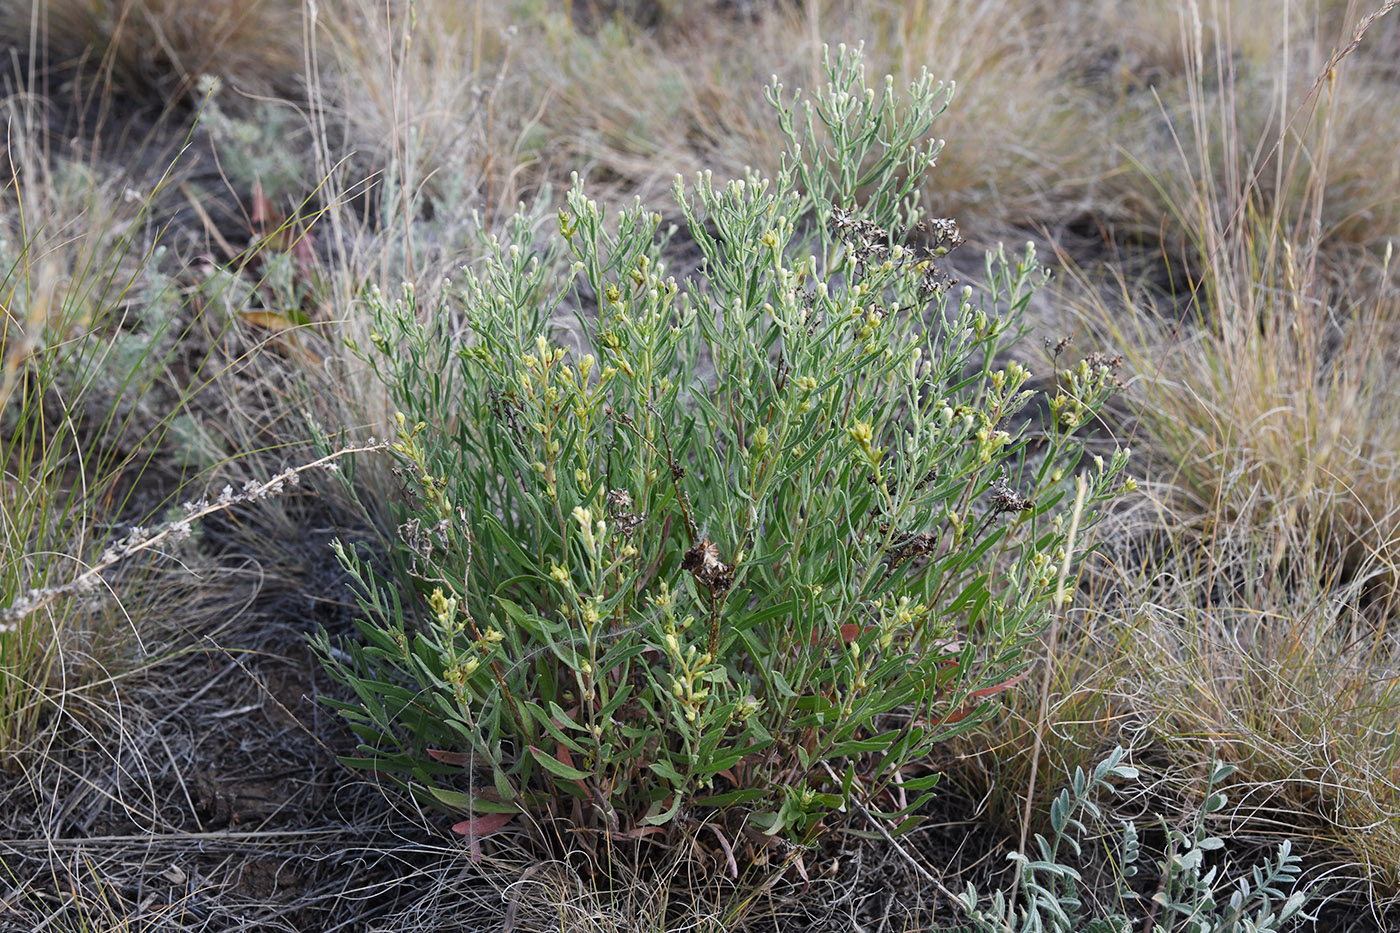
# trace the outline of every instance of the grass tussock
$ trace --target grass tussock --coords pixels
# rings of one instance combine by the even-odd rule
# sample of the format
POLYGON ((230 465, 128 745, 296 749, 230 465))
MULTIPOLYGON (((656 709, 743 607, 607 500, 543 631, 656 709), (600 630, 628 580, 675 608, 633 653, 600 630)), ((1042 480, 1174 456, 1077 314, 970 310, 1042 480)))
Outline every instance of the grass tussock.
MULTIPOLYGON (((1130 285, 1123 276, 1108 290, 1083 277, 1076 283, 1089 325, 1127 351, 1133 370, 1133 442, 1150 456, 1156 519, 1124 525, 1128 541, 1106 585, 1118 592, 1102 625, 1122 626, 1137 646, 1120 659, 1145 688, 1133 704, 1181 764, 1213 748, 1238 765, 1239 825, 1267 835, 1291 830, 1305 836, 1324 861, 1384 902, 1395 898, 1396 747, 1393 724, 1400 712, 1400 668, 1394 629, 1400 517, 1396 400, 1391 386, 1400 303, 1393 276, 1394 187, 1384 182, 1356 199, 1358 165, 1371 163, 1386 178, 1389 120, 1370 139, 1355 129, 1363 111, 1383 99, 1372 61, 1348 62, 1352 47, 1342 41, 1320 67, 1303 52, 1301 65, 1277 48, 1255 48, 1256 61, 1238 58, 1219 10, 1213 32, 1197 10, 1182 23, 1186 93, 1171 124, 1176 167, 1161 168, 1162 156, 1140 166, 1169 207, 1182 258, 1170 290, 1130 285)), ((1373 19, 1357 18, 1349 34, 1362 48, 1373 19)))
MULTIPOLYGON (((411 227, 430 215, 446 233, 445 219, 452 217, 460 228, 447 234, 460 237, 470 210, 482 209, 489 217, 506 215, 532 188, 531 167, 540 157, 541 137, 531 134, 550 98, 549 92, 521 78, 529 54, 510 25, 508 5, 418 2, 408 11, 352 0, 317 21, 317 32, 326 39, 318 54, 323 77, 317 92, 326 108, 315 116, 316 127, 330 138, 344 141, 317 152, 319 173, 350 194, 369 177, 372 190, 366 197, 380 223, 400 226, 400 236, 414 237, 411 227), (354 152, 352 160, 340 163, 341 154, 354 152)), ((425 282, 437 273, 422 270, 425 282)))
POLYGON ((1375 628, 1346 598, 1347 587, 1330 587, 1322 592, 1264 595, 1264 605, 1222 600, 1198 610, 1172 611, 1162 601, 1146 604, 1130 624, 1146 648, 1132 661, 1141 675, 1152 672, 1151 686, 1144 698, 1155 712, 1154 732, 1165 738, 1178 761, 1190 760, 1207 746, 1238 766, 1236 821, 1242 830, 1268 835, 1290 832, 1306 840, 1317 858, 1350 883, 1392 900, 1400 886, 1395 871, 1400 807, 1400 764, 1392 725, 1400 692, 1395 673, 1400 654, 1393 630, 1375 628))
POLYGON ((151 254, 141 241, 142 208, 116 195, 111 184, 70 163, 47 164, 31 136, 33 110, 9 101, 10 166, 0 197, 5 212, 0 231, 0 405, 0 452, 4 466, 0 516, 0 589, 7 612, 0 622, 0 729, 8 754, 30 743, 45 718, 47 690, 54 685, 77 686, 102 675, 106 650, 127 655, 126 638, 112 633, 120 615, 109 611, 101 585, 85 586, 47 599, 41 595, 78 577, 103 543, 102 513, 120 514, 131 489, 123 480, 139 470, 143 445, 164 427, 146 403, 173 335, 157 313, 124 327, 133 305, 143 300, 154 310, 170 297, 143 277, 151 254))
POLYGON ((924 194, 929 208, 977 230, 981 222, 1014 223, 1079 212, 1085 184, 1105 170, 1110 149, 1097 138, 1103 117, 1072 75, 1081 53, 1073 22, 1046 8, 991 4, 881 5, 815 2, 772 5, 736 31, 733 20, 709 6, 640 34, 620 26, 582 35, 555 21, 544 32, 548 53, 540 58, 545 77, 560 96, 544 117, 544 126, 604 173, 633 185, 668 185, 676 172, 689 176, 704 167, 734 175, 748 164, 768 174, 777 169, 770 154, 781 150, 762 102, 746 90, 775 74, 789 88, 815 89, 822 83, 819 66, 822 43, 864 44, 871 77, 889 73, 901 84, 915 79, 926 66, 936 78, 958 82, 957 104, 942 116, 932 132, 950 141, 924 194))
POLYGON ((95 78, 70 88, 77 98, 107 118, 127 119, 129 112, 114 115, 110 105, 125 97, 124 104, 164 101, 166 106, 189 106, 201 96, 197 88, 202 75, 216 75, 249 96, 282 96, 296 92, 304 78, 301 5, 280 0, 217 0, 193 5, 172 0, 7 0, 0 8, 0 27, 7 37, 32 39, 26 44, 42 53, 42 59, 28 64, 35 69, 55 68, 55 76, 87 73, 95 78))

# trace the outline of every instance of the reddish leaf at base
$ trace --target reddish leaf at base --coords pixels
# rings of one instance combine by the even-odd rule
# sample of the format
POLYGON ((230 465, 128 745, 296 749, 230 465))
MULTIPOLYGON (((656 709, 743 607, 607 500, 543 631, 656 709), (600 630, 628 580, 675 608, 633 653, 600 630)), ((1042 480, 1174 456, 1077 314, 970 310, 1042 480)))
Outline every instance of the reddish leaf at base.
POLYGON ((468 753, 448 751, 430 748, 425 750, 429 756, 435 760, 444 764, 450 765, 463 766, 467 765, 472 761, 472 756, 468 753))
MULTIPOLYGON (((847 623, 840 626, 838 631, 839 639, 842 644, 848 644, 857 639, 866 632, 875 630, 876 626, 861 626, 851 623, 847 623)), ((809 640, 810 645, 815 646, 819 645, 823 639, 821 633, 814 631, 809 640)))
POLYGON ((457 823, 452 827, 452 831, 462 835, 479 836, 489 835, 502 829, 514 819, 517 814, 511 813, 488 813, 457 823))
POLYGON ((453 832, 467 836, 473 861, 479 860, 481 856, 478 839, 499 831, 511 822, 517 814, 513 813, 488 813, 457 823, 451 827, 453 832))
MULTIPOLYGON (((974 701, 985 699, 1005 691, 1025 679, 1029 672, 1029 668, 1014 677, 992 686, 973 691, 968 695, 967 700, 974 701)), ((918 724, 926 726, 951 725, 961 721, 976 711, 978 704, 974 702, 968 702, 958 709, 940 717, 932 718, 918 724)))
POLYGON ((641 839, 647 836, 658 833, 662 834, 666 833, 666 828, 659 826, 638 826, 623 832, 616 832, 609 834, 616 839, 641 839))

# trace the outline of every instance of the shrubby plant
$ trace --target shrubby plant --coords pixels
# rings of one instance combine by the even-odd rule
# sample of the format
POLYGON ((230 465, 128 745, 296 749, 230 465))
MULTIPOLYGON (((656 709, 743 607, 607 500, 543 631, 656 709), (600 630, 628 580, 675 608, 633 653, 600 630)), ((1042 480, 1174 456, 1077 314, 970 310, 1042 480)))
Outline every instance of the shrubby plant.
POLYGON ((999 891, 992 896, 990 914, 980 909, 977 892, 970 884, 958 898, 979 933, 1130 933, 1136 929, 1159 933, 1259 933, 1282 929, 1291 918, 1303 918, 1310 891, 1296 889, 1302 863, 1287 840, 1279 844, 1276 858, 1251 867, 1249 877, 1235 880, 1227 896, 1220 891, 1219 868, 1207 866, 1208 853, 1224 850, 1224 841, 1206 828, 1206 817, 1223 809, 1228 800, 1219 787, 1235 770, 1232 766, 1212 761, 1202 804, 1188 830, 1162 825, 1167 842, 1165 857, 1157 865, 1159 882, 1150 900, 1136 893, 1129 884, 1138 873, 1141 850, 1136 824, 1125 821, 1115 857, 1117 905, 1091 918, 1080 895, 1081 874, 1065 861, 1070 852, 1077 858, 1082 851, 1079 839, 1087 830, 1081 816, 1099 820, 1103 814, 1093 798, 1114 791, 1112 780, 1136 778, 1137 769, 1124 764, 1122 748, 1114 750, 1088 774, 1077 767, 1071 783, 1054 801, 1051 808, 1051 840, 1036 833, 1034 857, 1012 852, 1011 857, 1018 865, 1025 904, 1015 910, 1014 923, 1008 922, 1008 899, 999 891))
POLYGON ((906 90, 866 86, 859 51, 842 48, 825 62, 830 83, 809 100, 768 89, 790 147, 779 176, 718 183, 707 174, 674 186, 684 231, 705 257, 695 275, 667 275, 661 217, 635 204, 611 223, 576 182, 557 218, 557 237, 541 248, 531 216, 523 211, 457 288, 428 303, 407 285, 398 297, 366 293, 378 329, 363 353, 400 407, 393 446, 409 493, 388 576, 348 546, 339 553, 361 589, 360 640, 315 639, 326 669, 356 692, 356 702, 335 702, 362 742, 351 764, 391 777, 421 801, 467 817, 455 828, 474 837, 516 819, 563 817, 606 833, 644 835, 704 813, 757 839, 809 840, 838 825, 854 800, 898 831, 910 829, 936 778, 919 758, 980 719, 988 698, 1017 681, 1029 663, 1025 646, 1049 619, 1061 570, 1072 563, 1071 517, 1087 530, 1101 502, 1123 488, 1127 451, 1089 461, 1075 437, 1115 384, 1112 364, 1093 358, 1060 374, 1046 398, 1029 389, 1026 367, 999 361, 1042 274, 1032 251, 988 255, 984 287, 958 289, 938 261, 963 241, 953 222, 920 216, 915 192, 939 148, 926 134, 949 94, 925 76, 906 90), (576 346, 564 346, 557 311, 577 307, 576 346), (1077 470, 1083 479, 1078 507, 1065 495, 1077 470))

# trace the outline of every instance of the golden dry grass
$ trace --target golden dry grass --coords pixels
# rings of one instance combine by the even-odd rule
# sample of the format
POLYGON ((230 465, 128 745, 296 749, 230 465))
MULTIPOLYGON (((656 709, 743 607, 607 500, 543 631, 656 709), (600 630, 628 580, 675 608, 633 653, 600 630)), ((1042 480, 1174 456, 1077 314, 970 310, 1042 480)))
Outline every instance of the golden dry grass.
POLYGON ((1111 147, 1102 144, 1106 115, 1073 75, 1084 54, 1074 26, 1052 7, 965 3, 921 4, 863 4, 822 0, 806 4, 774 4, 740 30, 710 8, 642 34, 619 27, 584 36, 558 21, 546 21, 541 30, 544 54, 535 57, 541 78, 558 97, 543 118, 549 132, 606 178, 619 179, 648 191, 669 185, 672 177, 704 168, 735 175, 748 165, 769 173, 782 146, 762 97, 753 92, 775 74, 789 90, 811 86, 818 78, 822 44, 865 43, 868 70, 908 83, 926 66, 935 78, 958 82, 954 105, 935 125, 935 133, 949 141, 926 194, 933 210, 958 217, 969 227, 1034 221, 1087 209, 1083 191, 1110 165, 1111 147))
POLYGON ((1400 408, 1393 387, 1400 308, 1391 255, 1399 202, 1391 175, 1396 141, 1385 77, 1361 59, 1350 73, 1343 38, 1328 58, 1325 28, 1294 58, 1277 45, 1225 45, 1230 32, 1188 17, 1181 32, 1185 94, 1160 108, 1170 127, 1171 149, 1136 161, 1167 214, 1165 248, 1181 251, 1172 289, 1081 275, 1067 289, 1091 332, 1125 350, 1132 365, 1133 442, 1147 453, 1156 520, 1122 530, 1140 544, 1124 549, 1105 586, 1119 592, 1103 622, 1129 632, 1134 649, 1119 657, 1138 684, 1131 703, 1182 768, 1214 749, 1240 765, 1237 816, 1250 831, 1304 836, 1319 855, 1384 901, 1400 895, 1396 864, 1400 802, 1394 728, 1400 696, 1400 647, 1394 628, 1400 537, 1400 408), (1362 192, 1355 179, 1373 170, 1380 185, 1362 192), (1379 114, 1381 122, 1368 134, 1357 127, 1379 114))
POLYGON ((284 95, 296 90, 304 73, 300 5, 282 0, 214 0, 206 3, 188 3, 172 0, 7 0, 0 7, 0 30, 23 48, 32 45, 45 60, 32 63, 33 68, 85 68, 98 77, 90 86, 69 88, 100 106, 104 94, 138 98, 156 94, 173 106, 190 102, 202 74, 217 75, 246 95, 284 95))

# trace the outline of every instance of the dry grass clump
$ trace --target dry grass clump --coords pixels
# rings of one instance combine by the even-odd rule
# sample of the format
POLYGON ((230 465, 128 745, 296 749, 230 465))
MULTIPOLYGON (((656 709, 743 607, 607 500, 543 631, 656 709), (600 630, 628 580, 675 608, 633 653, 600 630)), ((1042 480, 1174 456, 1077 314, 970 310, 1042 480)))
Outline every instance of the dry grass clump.
MULTIPOLYGON (((293 94, 304 76, 300 4, 286 0, 212 0, 196 3, 165 0, 6 0, 0 6, 0 33, 41 52, 42 60, 30 64, 42 71, 52 68, 59 74, 88 73, 99 80, 67 88, 86 106, 103 112, 106 119, 124 120, 129 114, 109 112, 114 101, 130 107, 132 102, 159 98, 170 106, 197 103, 199 77, 213 74, 245 95, 262 96, 293 94)), ((53 92, 65 93, 56 81, 53 92)))
POLYGON ((933 211, 956 218, 967 228, 1062 224, 1091 209, 1098 177, 1111 170, 1111 149, 1104 138, 1110 126, 1087 73, 1088 50, 1081 25, 1058 4, 950 4, 832 5, 811 28, 867 39, 873 67, 905 80, 927 66, 937 77, 958 83, 952 105, 934 129, 949 142, 923 194, 933 211))
MULTIPOLYGON (((1140 580, 1141 603, 1124 624, 1140 646, 1129 659, 1144 689, 1139 701, 1152 712, 1151 730, 1166 741, 1176 761, 1184 765, 1209 748, 1239 768, 1234 815, 1239 831, 1270 836, 1304 837, 1317 864, 1325 864, 1378 901, 1393 903, 1400 891, 1400 747, 1394 736, 1400 701, 1400 642, 1393 627, 1362 608, 1362 587, 1329 580, 1319 586, 1247 586, 1228 583, 1256 572, 1261 553, 1220 554, 1218 546, 1210 556, 1178 554, 1153 580, 1140 580), (1217 594, 1202 602, 1198 594, 1209 587, 1217 594)), ((1394 619, 1394 602, 1385 611, 1394 619)))
POLYGON ((524 79, 520 58, 529 58, 512 25, 514 5, 425 0, 403 8, 362 0, 346 0, 314 23, 324 43, 313 52, 326 87, 318 87, 314 121, 332 147, 318 152, 318 174, 351 186, 365 181, 365 169, 378 174, 378 210, 385 221, 416 221, 482 207, 491 216, 509 212, 530 185, 522 179, 539 156, 540 139, 528 133, 550 100, 547 91, 524 79), (338 166, 342 154, 354 152, 355 158, 338 166))
MULTIPOLYGON (((54 698, 147 655, 153 618, 128 578, 117 601, 106 593, 138 560, 103 574, 90 572, 105 548, 183 520, 163 510, 206 490, 259 481, 317 456, 307 448, 311 424, 361 440, 385 417, 383 395, 354 374, 336 319, 357 331, 345 312, 366 281, 396 282, 415 273, 437 277, 473 245, 469 212, 499 165, 465 147, 438 151, 438 164, 419 160, 396 179, 413 180, 411 193, 398 198, 374 191, 375 204, 350 182, 332 191, 329 176, 296 178, 306 192, 322 186, 326 207, 302 211, 264 195, 259 181, 293 134, 274 139, 250 125, 270 112, 245 105, 249 93, 285 92, 308 72, 301 48, 302 10, 298 4, 184 5, 140 2, 90 5, 43 2, 0 9, 4 45, 27 50, 4 86, 26 90, 4 98, 6 162, 0 196, 0 455, 3 459, 0 580, 3 746, 17 750, 53 720, 54 698), (464 185, 447 222, 416 231, 434 252, 414 248, 409 228, 426 213, 420 186, 450 158, 464 185), (241 236, 210 217, 215 189, 244 198, 241 236), (136 140, 109 140, 100 124, 154 104, 165 115, 136 121, 136 140), (225 84, 201 90, 205 124, 196 127, 183 103, 194 80, 213 71, 225 84), (70 99, 52 97, 59 76, 70 99), (83 145, 71 150, 67 134, 76 132, 83 145)), ((447 39, 412 46, 408 10, 392 12, 377 40, 368 28, 369 5, 331 8, 344 38, 358 28, 366 47, 404 46, 385 72, 394 81, 449 74, 457 63, 440 61, 447 39)), ((305 83, 323 117, 300 133, 314 133, 323 166, 345 164, 348 132, 327 122, 323 112, 344 93, 368 96, 338 74, 375 79, 365 62, 342 61, 305 83)), ((399 141, 422 141, 421 128, 443 122, 397 114, 399 141)), ((288 545, 266 534, 248 545, 273 564, 288 545)), ((481 123, 490 102, 475 98, 463 124, 481 123)), ((369 515, 380 515, 391 495, 367 494, 369 515)), ((372 470, 360 476, 384 491, 393 483, 372 470)), ((465 84, 460 98, 441 101, 449 110, 475 93, 465 84)), ((411 27, 435 38, 462 34, 411 27)), ((395 152, 370 153, 391 166, 395 152)))
POLYGON ((822 43, 864 43, 871 76, 892 73, 897 84, 908 83, 926 66, 936 79, 957 81, 959 94, 933 131, 950 141, 924 195, 934 211, 960 219, 966 229, 1071 216, 1089 208, 1083 194, 1106 165, 1105 122, 1075 76, 1083 45, 1073 23, 1054 6, 974 3, 878 5, 821 0, 803 4, 774 4, 753 18, 710 6, 642 33, 615 25, 584 35, 558 19, 541 30, 547 52, 537 58, 542 76, 559 97, 544 115, 544 126, 605 174, 646 190, 702 168, 733 175, 747 165, 771 173, 770 154, 781 149, 761 98, 751 92, 773 72, 790 88, 815 86, 822 43))
MULTIPOLYGON (((1090 328, 1123 349, 1136 373, 1130 387, 1133 443, 1147 451, 1157 518, 1125 529, 1113 546, 1119 566, 1096 586, 1112 589, 1114 610, 1101 621, 1124 632, 1122 661, 1139 685, 1132 706, 1183 769, 1213 750, 1239 766, 1236 816, 1244 832, 1305 836, 1320 863, 1336 866, 1376 903, 1392 903, 1400 889, 1396 874, 1400 783, 1394 725, 1400 718, 1400 647, 1395 638, 1400 531, 1400 404, 1393 390, 1400 308, 1388 243, 1400 205, 1386 174, 1394 170, 1387 121, 1367 140, 1354 122, 1382 92, 1363 61, 1353 74, 1344 44, 1304 83, 1295 61, 1271 47, 1271 73, 1231 45, 1218 9, 1215 34, 1188 16, 1183 39, 1187 92, 1172 128, 1177 164, 1163 168, 1163 155, 1140 164, 1181 230, 1186 253, 1171 293, 1131 286, 1120 272, 1111 294, 1084 276, 1072 284, 1090 328), (1357 185, 1370 166, 1379 174, 1376 187, 1357 185)), ((1371 21, 1362 19, 1351 30, 1362 44, 1371 21)))
POLYGON ((771 73, 788 74, 796 64, 806 64, 820 51, 790 40, 778 44, 770 35, 782 27, 768 24, 773 17, 786 22, 786 6, 779 6, 757 21, 733 21, 722 11, 710 9, 708 16, 687 19, 685 30, 665 21, 651 33, 612 19, 591 32, 579 31, 565 15, 544 18, 526 38, 538 51, 528 64, 539 83, 550 89, 550 101, 542 115, 542 132, 563 150, 561 160, 576 167, 591 166, 593 176, 637 189, 644 198, 668 189, 677 172, 689 176, 706 167, 722 177, 739 177, 745 164, 768 170, 776 138, 767 118, 767 103, 752 91, 764 85, 771 73))
MULTIPOLYGON (((36 144, 33 108, 11 98, 4 107, 10 129, 9 162, 0 193, 0 494, 0 608, 9 610, 29 593, 61 585, 79 574, 102 544, 104 517, 120 517, 150 438, 164 432, 169 423, 150 410, 151 369, 159 369, 175 338, 160 310, 169 310, 170 296, 144 274, 151 255, 141 238, 145 204, 121 197, 119 185, 72 163, 48 164, 36 144), (151 304, 140 312, 132 306, 143 299, 151 304)), ((111 652, 125 656, 124 638, 113 636, 125 623, 95 583, 55 599, 27 618, 8 612, 0 620, 0 746, 10 755, 32 738, 48 713, 50 687, 64 691, 101 674, 111 652)))
POLYGON ((1236 3, 1188 8, 1180 23, 1176 59, 1147 93, 1137 93, 1125 102, 1120 146, 1133 169, 1116 182, 1126 206, 1124 220, 1160 238, 1172 256, 1182 255, 1199 280, 1219 274, 1204 267, 1228 263, 1238 277, 1253 267, 1281 288, 1279 243, 1289 240, 1310 286, 1315 272, 1335 283, 1351 273, 1363 251, 1392 236, 1400 219, 1400 202, 1394 195, 1400 172, 1392 156, 1400 144, 1400 105, 1395 101, 1393 66, 1377 48, 1395 29, 1383 16, 1390 4, 1316 18, 1299 13, 1295 5, 1236 3), (1255 240, 1263 241, 1253 257, 1243 255, 1255 240), (1223 248, 1237 254, 1228 258, 1215 255, 1223 248), (1261 35, 1260 22, 1273 28, 1261 35))
POLYGON ((1169 261, 1144 274, 1131 246, 1074 275, 1061 293, 1081 309, 1078 344, 1124 351, 1134 375, 1111 429, 1147 458, 1150 495, 1106 537, 1107 563, 1086 577, 1085 606, 1055 658, 1044 721, 1034 693, 1011 698, 990 739, 949 764, 957 780, 974 790, 995 822, 1014 833, 1028 791, 1035 735, 1042 733, 1041 781, 1129 731, 1158 743, 1170 774, 1187 775, 1213 751, 1237 765, 1235 829, 1249 838, 1303 837, 1315 868, 1330 870, 1335 895, 1393 908, 1400 883, 1395 873, 1400 702, 1400 659, 1394 634, 1400 538, 1400 404, 1393 390, 1400 308, 1390 248, 1399 215, 1393 90, 1394 21, 1366 16, 1390 7, 1291 11, 1286 33, 1274 28, 1273 4, 1221 3, 1182 18, 1153 7, 1134 11, 1134 24, 1158 22, 1158 29, 1115 27, 1112 6, 1077 9, 1104 37, 1106 65, 1095 84, 1101 94, 1122 80, 1116 135, 1130 168, 1105 178, 1096 212, 1104 228, 1134 229, 1169 261))
MULTIPOLYGON (((112 678, 150 662, 189 621, 162 599, 169 587, 144 585, 152 559, 193 560, 190 522, 163 512, 178 503, 185 484, 207 488, 196 474, 222 468, 221 484, 277 473, 286 463, 265 452, 293 438, 305 448, 300 415, 276 410, 292 398, 271 390, 273 365, 248 366, 261 347, 273 357, 298 342, 285 323, 298 310, 277 306, 267 261, 225 269, 173 255, 170 204, 202 206, 184 182, 191 177, 183 158, 156 169, 90 156, 56 141, 53 112, 65 107, 40 93, 15 93, 0 103, 7 135, 0 189, 0 683, 0 743, 10 765, 53 740, 75 695, 109 695, 112 678), (122 561, 106 561, 108 549, 145 541, 122 561), (248 453, 263 464, 228 470, 225 461, 248 453), (275 312, 284 323, 271 337, 254 322, 269 323, 275 312), (156 535, 156 525, 179 533, 156 535)), ((131 75, 111 69, 102 74, 69 72, 70 93, 121 104, 124 93, 146 93, 131 75)), ((189 128, 143 123, 152 150, 177 151, 163 135, 188 139, 189 128)), ((40 5, 35 14, 100 15, 101 9, 40 5)), ((43 44, 47 37, 35 33, 34 46, 55 60, 63 51, 43 44)), ((10 81, 40 80, 21 66, 10 81)), ((64 20, 63 35, 76 42, 75 25, 64 20)))
POLYGON ((1388 388, 1396 361, 1394 348, 1400 317, 1400 296, 1380 294, 1347 308, 1327 293, 1309 295, 1299 287, 1248 309, 1254 314, 1229 316, 1225 333, 1187 332, 1161 361, 1143 426, 1159 447, 1167 474, 1203 517, 1196 525, 1204 540, 1229 539, 1249 527, 1273 542, 1254 573, 1263 582, 1285 584, 1292 573, 1331 577, 1341 583, 1370 567, 1380 582, 1400 557, 1400 453, 1394 441, 1400 426, 1400 402, 1388 388))
MULTIPOLYGON (((1192 123, 1182 129, 1173 213, 1191 240, 1186 279, 1165 300, 1122 291, 1118 297, 1139 313, 1124 317, 1098 305, 1109 334, 1130 351, 1137 366, 1142 430, 1173 484, 1190 499, 1205 523, 1191 523, 1208 536, 1253 528, 1274 542, 1261 570, 1275 578, 1307 555, 1315 555, 1314 573, 1342 566, 1347 577, 1366 561, 1394 564, 1400 544, 1400 447, 1393 441, 1400 424, 1400 404, 1388 385, 1400 332, 1400 295, 1393 276, 1391 245, 1370 235, 1347 239, 1333 216, 1334 171, 1346 178, 1358 170, 1332 160, 1333 143, 1355 134, 1331 116, 1352 105, 1327 94, 1328 74, 1346 74, 1344 65, 1315 81, 1311 92, 1258 136, 1247 135, 1241 116, 1270 105, 1250 96, 1196 96, 1191 102, 1192 123)), ((1370 195, 1377 215, 1400 217, 1400 196, 1384 185, 1370 195)), ((1198 65, 1205 58, 1201 31, 1187 31, 1186 40, 1198 65)), ((1366 163, 1383 163, 1372 151, 1366 163)), ((1360 216, 1349 204, 1344 216, 1360 216)))

